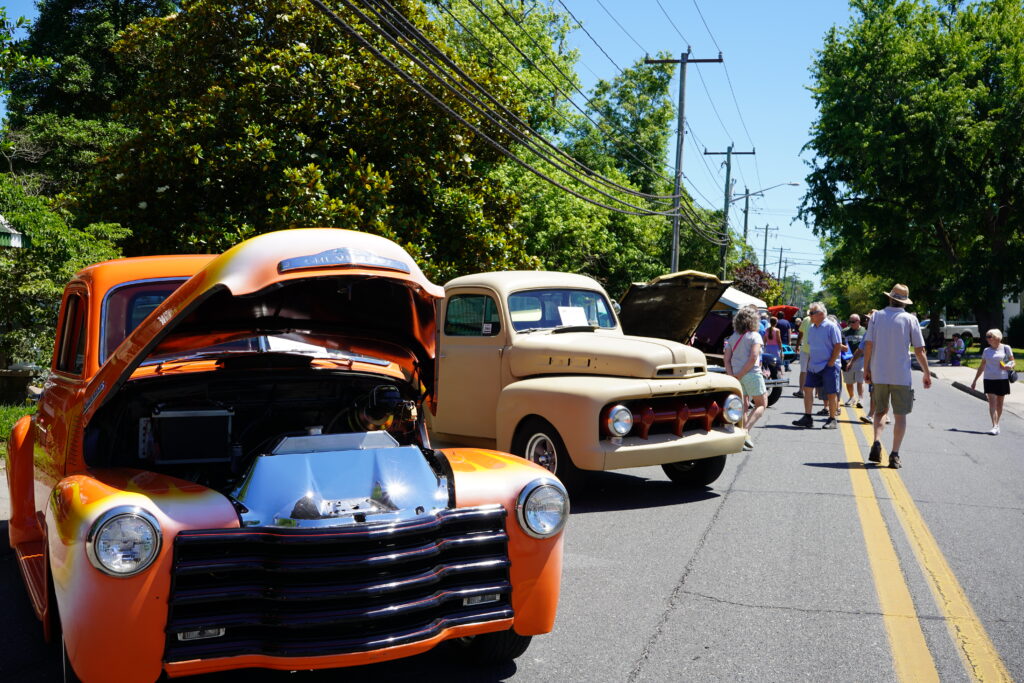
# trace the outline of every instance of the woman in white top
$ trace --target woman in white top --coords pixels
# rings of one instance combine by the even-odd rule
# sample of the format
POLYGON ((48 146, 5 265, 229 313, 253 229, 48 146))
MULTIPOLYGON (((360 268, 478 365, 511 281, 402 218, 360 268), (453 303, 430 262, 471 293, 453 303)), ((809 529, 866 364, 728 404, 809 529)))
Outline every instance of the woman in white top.
POLYGON ((990 417, 992 422, 992 428, 988 434, 998 435, 1000 430, 999 426, 1005 395, 1010 394, 1009 370, 1013 369, 1014 360, 1011 348, 1002 343, 1003 334, 997 329, 990 329, 986 334, 986 339, 989 345, 982 353, 982 362, 971 385, 974 390, 979 377, 984 373, 984 392, 988 400, 990 417))
POLYGON ((766 387, 760 366, 762 346, 762 338, 758 331, 758 313, 756 308, 745 306, 736 313, 733 319, 734 334, 727 340, 724 352, 725 366, 727 373, 739 379, 745 396, 753 403, 745 412, 743 424, 748 433, 743 450, 753 450, 751 431, 754 425, 766 410, 766 387))

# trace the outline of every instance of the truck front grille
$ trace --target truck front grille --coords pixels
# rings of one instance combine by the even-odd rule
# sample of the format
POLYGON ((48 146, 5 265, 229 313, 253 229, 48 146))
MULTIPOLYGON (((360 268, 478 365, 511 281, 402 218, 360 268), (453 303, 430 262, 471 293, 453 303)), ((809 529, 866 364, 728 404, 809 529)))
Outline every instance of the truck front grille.
POLYGON ((447 627, 504 619, 512 617, 505 512, 500 505, 448 510, 406 522, 327 529, 297 528, 253 528, 197 530, 179 532, 174 544, 174 563, 167 628, 165 662, 251 654, 306 656, 357 652, 426 640, 447 627))

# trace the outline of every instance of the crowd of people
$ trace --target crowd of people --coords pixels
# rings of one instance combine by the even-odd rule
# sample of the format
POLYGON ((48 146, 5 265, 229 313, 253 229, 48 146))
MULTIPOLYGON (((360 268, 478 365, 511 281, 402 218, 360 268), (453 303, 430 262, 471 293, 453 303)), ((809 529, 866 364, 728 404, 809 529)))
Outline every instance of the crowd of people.
MULTIPOLYGON (((790 367, 783 350, 795 341, 799 348, 800 380, 795 396, 803 399, 804 414, 791 424, 801 428, 814 428, 813 406, 816 396, 825 406, 817 414, 825 417, 822 429, 836 429, 843 406, 869 407, 862 421, 873 425, 873 438, 867 460, 881 465, 881 443, 887 424, 893 425, 888 467, 896 469, 902 466, 900 451, 906 431, 908 415, 912 412, 914 396, 910 348, 922 371, 922 386, 930 389, 932 381, 920 321, 905 308, 912 303, 907 286, 898 283, 885 295, 887 305, 864 316, 852 313, 843 329, 835 315, 830 315, 822 301, 809 304, 806 316, 790 321, 782 317, 771 317, 752 306, 741 308, 733 318, 734 333, 725 344, 725 371, 739 379, 748 402, 744 423, 749 433, 743 449, 751 450, 754 446, 750 431, 765 412, 767 392, 761 368, 762 353, 775 357, 787 372, 790 367), (844 383, 847 396, 845 403, 840 403, 844 383)), ((998 435, 1004 399, 1009 393, 1014 360, 1011 347, 1003 343, 1001 330, 993 329, 985 333, 988 344, 971 388, 982 378, 992 424, 989 434, 998 435)), ((957 365, 964 352, 963 341, 955 338, 939 357, 957 365)))

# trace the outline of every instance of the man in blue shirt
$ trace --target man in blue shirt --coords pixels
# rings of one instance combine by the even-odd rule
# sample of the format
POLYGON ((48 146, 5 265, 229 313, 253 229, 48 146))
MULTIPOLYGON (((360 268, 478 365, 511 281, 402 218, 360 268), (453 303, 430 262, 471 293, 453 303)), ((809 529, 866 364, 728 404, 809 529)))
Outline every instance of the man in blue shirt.
POLYGON ((809 428, 814 426, 811 414, 814 392, 813 390, 820 387, 828 410, 828 417, 823 426, 824 429, 837 429, 838 394, 840 385, 840 356, 843 344, 841 332, 838 326, 827 319, 827 310, 822 302, 813 302, 808 308, 811 325, 808 329, 809 355, 803 394, 805 412, 804 416, 793 422, 794 426, 809 428))
MULTIPOLYGON (((792 327, 790 322, 786 318, 782 316, 780 311, 780 315, 778 318, 777 326, 780 332, 782 344, 787 345, 791 345, 791 337, 792 327)), ((788 373, 790 367, 790 361, 783 356, 784 368, 788 373)))

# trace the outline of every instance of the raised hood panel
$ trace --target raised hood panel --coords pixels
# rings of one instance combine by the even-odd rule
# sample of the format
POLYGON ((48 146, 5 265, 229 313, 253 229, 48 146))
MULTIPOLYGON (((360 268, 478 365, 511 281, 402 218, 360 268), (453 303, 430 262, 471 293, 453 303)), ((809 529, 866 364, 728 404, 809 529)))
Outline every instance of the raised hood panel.
POLYGON ((435 350, 435 301, 443 297, 443 289, 429 282, 409 256, 399 245, 379 236, 338 229, 297 229, 266 234, 246 241, 217 257, 164 301, 119 345, 89 384, 83 418, 87 421, 150 354, 183 352, 247 335, 292 333, 312 342, 321 336, 334 340, 350 338, 357 347, 376 349, 379 356, 400 364, 410 376, 416 370, 426 387, 431 387, 435 350))
POLYGON ((628 334, 659 338, 688 343, 700 323, 729 286, 731 281, 722 281, 710 274, 689 270, 657 277, 646 283, 632 283, 622 299, 619 317, 623 330, 628 334))
POLYGON ((510 373, 518 378, 549 374, 587 374, 643 378, 682 376, 704 371, 705 357, 700 351, 684 345, 664 340, 598 332, 573 332, 563 333, 539 332, 526 335, 517 335, 509 353, 510 373))

